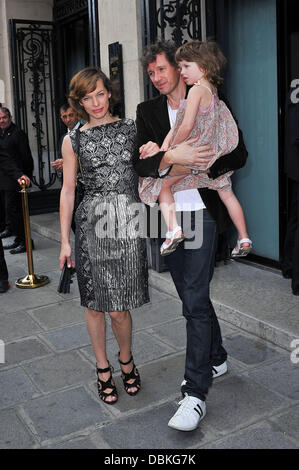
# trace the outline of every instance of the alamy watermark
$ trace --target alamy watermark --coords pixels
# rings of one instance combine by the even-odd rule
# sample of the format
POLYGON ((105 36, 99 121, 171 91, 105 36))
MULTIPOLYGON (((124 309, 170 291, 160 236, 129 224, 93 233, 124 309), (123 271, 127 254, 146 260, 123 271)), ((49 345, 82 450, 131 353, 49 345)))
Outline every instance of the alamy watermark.
MULTIPOLYGON (((145 205, 139 202, 131 202, 127 196, 122 194, 118 196, 112 201, 108 201, 99 203, 90 209, 88 217, 88 226, 94 228, 94 232, 93 236, 98 240, 108 238, 118 241, 119 240, 143 238, 164 238, 168 229, 161 211, 161 205, 156 204, 147 212, 145 205)), ((202 246, 203 240, 203 210, 193 211, 188 203, 182 208, 184 212, 176 212, 177 224, 183 227, 185 239, 185 248, 192 249, 198 249, 202 246)), ((175 211, 175 205, 169 208, 175 211)))
POLYGON ((293 339, 290 345, 292 349, 293 347, 294 349, 291 353, 290 358, 292 363, 294 364, 298 364, 299 362, 299 339, 293 339))
POLYGON ((290 96, 291 102, 294 104, 298 104, 299 102, 299 79, 293 79, 291 83, 291 88, 293 88, 293 90, 290 96))
POLYGON ((5 345, 3 340, 0 340, 0 364, 6 363, 5 362, 5 345))

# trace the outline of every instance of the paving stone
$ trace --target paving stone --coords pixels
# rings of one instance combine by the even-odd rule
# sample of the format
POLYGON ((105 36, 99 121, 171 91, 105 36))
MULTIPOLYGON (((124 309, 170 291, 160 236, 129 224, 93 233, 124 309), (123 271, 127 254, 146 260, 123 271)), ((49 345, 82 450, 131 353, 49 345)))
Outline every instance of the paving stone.
POLYGON ((254 364, 258 364, 265 361, 272 359, 274 360, 283 357, 281 353, 274 349, 270 347, 267 342, 245 336, 245 335, 238 334, 231 337, 225 339, 224 345, 226 349, 228 354, 234 358, 244 363, 249 365, 254 364))
POLYGON ((43 344, 39 339, 35 338, 28 338, 30 339, 21 340, 11 343, 7 344, 5 347, 5 364, 2 366, 10 366, 16 364, 21 363, 28 360, 52 354, 52 351, 43 344))
POLYGON ((70 324, 81 323, 85 321, 85 315, 84 308, 80 304, 80 300, 61 301, 59 297, 60 302, 50 305, 44 306, 40 308, 32 310, 29 310, 30 315, 40 323, 44 329, 48 330, 56 328, 65 326, 70 324))
POLYGON ((270 390, 277 392, 284 396, 286 396, 295 400, 299 400, 299 388, 298 384, 299 368, 299 364, 293 364, 290 359, 287 358, 272 364, 265 365, 261 368, 258 368, 247 373, 248 377, 262 385, 270 390))
POLYGON ((6 343, 12 340, 24 337, 33 335, 42 331, 39 325, 35 322, 32 319, 26 312, 22 311, 21 312, 1 315, 0 317, 1 331, 1 339, 6 343))
POLYGON ((43 449, 83 449, 81 450, 90 449, 97 449, 97 447, 93 444, 89 438, 78 438, 70 440, 59 443, 57 443, 50 445, 44 446, 43 449))
POLYGON ((36 389, 30 380, 24 372, 19 367, 14 369, 0 371, 0 409, 6 408, 25 401, 39 395, 36 389))
POLYGON ((36 443, 34 439, 30 433, 18 417, 14 409, 10 409, 8 410, 4 410, 0 412, 0 449, 24 449, 33 448, 36 443))
POLYGON ((155 326, 167 321, 174 320, 182 317, 182 307, 180 302, 174 299, 170 298, 169 300, 167 299, 161 301, 153 306, 151 303, 145 305, 137 309, 132 310, 133 326, 133 331, 146 328, 155 326))
POLYGON ((176 394, 180 397, 180 384, 183 378, 185 362, 185 355, 181 354, 174 357, 164 359, 155 363, 139 367, 138 368, 141 376, 142 388, 140 392, 136 396, 132 397, 125 392, 121 378, 116 376, 115 378, 116 384, 119 394, 119 401, 112 407, 122 412, 135 410, 139 410, 147 406, 151 406, 159 400, 166 400, 170 396, 176 394))
POLYGON ((204 421, 198 430, 186 433, 177 431, 172 429, 167 426, 169 420, 177 410, 177 406, 173 403, 167 403, 167 404, 142 412, 119 419, 117 421, 103 427, 97 432, 112 448, 123 449, 185 449, 189 447, 199 445, 213 437, 207 430, 204 421))
POLYGON ((297 445, 282 432, 274 428, 268 422, 264 422, 251 426, 245 430, 238 431, 238 432, 212 444, 203 447, 205 448, 210 449, 292 449, 299 448, 299 443, 297 445))
POLYGON ((298 405, 294 407, 293 407, 285 413, 275 417, 272 417, 271 420, 273 422, 283 431, 287 434, 292 436, 297 439, 299 445, 299 405, 298 405))
POLYGON ((229 432, 233 431, 237 428, 243 427, 261 419, 261 417, 270 415, 272 413, 280 411, 281 408, 290 404, 290 401, 263 387, 244 376, 228 375, 221 380, 215 380, 209 392, 207 400, 207 414, 205 419, 209 425, 217 431, 225 432, 229 432))
POLYGON ((173 297, 164 292, 160 291, 156 289, 151 286, 149 286, 149 291, 150 301, 152 305, 164 300, 173 300, 173 297))
POLYGON ((156 336, 162 340, 169 344, 178 350, 184 350, 186 346, 186 320, 184 318, 153 328, 146 331, 152 332, 156 336))
POLYGON ((62 328, 43 334, 42 337, 46 339, 57 351, 61 351, 68 350, 81 347, 90 344, 90 338, 88 333, 87 328, 85 323, 62 328))
MULTIPOLYGON (((52 304, 61 300, 60 296, 56 293, 48 289, 46 285, 37 289, 22 289, 15 287, 13 284, 12 286, 5 295, 5 304, 1 306, 1 314, 8 313, 17 312, 23 310, 25 305, 27 309, 33 309, 33 308, 45 305, 52 304)), ((24 276, 27 274, 24 272, 24 276)))
MULTIPOLYGON (((133 335, 132 342, 132 351, 136 365, 139 367, 140 364, 144 364, 160 358, 175 352, 174 349, 162 343, 156 339, 152 336, 143 332, 138 332, 133 335)), ((107 356, 112 364, 116 372, 121 369, 118 362, 118 354, 119 348, 117 343, 114 338, 107 342, 107 356)))
POLYGON ((73 352, 62 353, 26 364, 23 366, 27 372, 37 384, 43 392, 48 392, 61 389, 65 387, 90 381, 93 377, 94 372, 91 365, 86 360, 82 359, 76 351, 71 351, 73 352))
POLYGON ((46 397, 35 399, 24 405, 24 411, 29 417, 40 439, 43 441, 67 435, 84 429, 90 426, 97 425, 109 420, 109 416, 101 405, 90 396, 82 386, 78 388, 52 394, 46 397))

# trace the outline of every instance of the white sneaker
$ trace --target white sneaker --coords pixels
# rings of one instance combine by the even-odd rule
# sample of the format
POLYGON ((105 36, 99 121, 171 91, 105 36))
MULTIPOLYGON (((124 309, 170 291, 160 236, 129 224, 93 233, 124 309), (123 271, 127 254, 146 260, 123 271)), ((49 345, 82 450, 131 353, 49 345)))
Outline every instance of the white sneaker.
POLYGON ((213 378, 217 378, 226 373, 227 371, 227 363, 225 360, 223 363, 218 366, 213 366, 212 368, 213 378))
POLYGON ((185 392, 185 398, 179 402, 180 407, 168 423, 168 426, 174 429, 182 431, 190 431, 195 430, 198 426, 199 422, 203 419, 206 414, 206 407, 205 402, 196 397, 190 396, 185 392))
MULTIPOLYGON (((213 366, 212 369, 213 378, 217 378, 226 373, 228 369, 227 367, 227 363, 225 360, 223 363, 218 366, 213 366)), ((184 379, 181 384, 181 387, 185 385, 186 385, 187 381, 184 379)))

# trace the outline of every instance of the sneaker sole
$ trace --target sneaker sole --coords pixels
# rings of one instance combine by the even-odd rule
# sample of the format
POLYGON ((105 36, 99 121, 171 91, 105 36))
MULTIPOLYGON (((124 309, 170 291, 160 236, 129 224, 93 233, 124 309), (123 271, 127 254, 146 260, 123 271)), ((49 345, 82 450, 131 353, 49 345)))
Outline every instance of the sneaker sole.
POLYGON ((184 431, 189 432, 194 430, 198 428, 199 424, 199 422, 195 427, 185 428, 181 428, 174 425, 168 423, 168 427, 169 427, 176 430, 180 431, 184 431))

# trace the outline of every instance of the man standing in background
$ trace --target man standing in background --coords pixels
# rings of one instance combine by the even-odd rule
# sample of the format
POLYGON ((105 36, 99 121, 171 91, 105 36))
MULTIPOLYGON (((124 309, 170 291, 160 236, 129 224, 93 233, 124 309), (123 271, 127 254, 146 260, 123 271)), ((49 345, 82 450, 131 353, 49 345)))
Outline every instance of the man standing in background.
POLYGON ((63 172, 63 162, 61 150, 64 137, 70 132, 74 129, 81 127, 81 124, 75 111, 70 107, 68 103, 64 103, 60 108, 60 116, 61 120, 66 127, 67 128, 67 132, 61 136, 59 143, 58 155, 58 159, 51 163, 51 165, 55 170, 63 172))
MULTIPOLYGON (((13 181, 13 182, 21 184, 23 179, 28 187, 30 184, 30 180, 27 175, 23 174, 23 173, 17 166, 14 160, 6 153, 0 150, 0 171, 13 181)), ((0 294, 5 292, 9 289, 8 276, 8 272, 7 267, 4 256, 4 252, 2 243, 2 239, 0 237, 0 294)))
MULTIPOLYGON (((63 134, 60 139, 59 146, 59 150, 58 155, 60 157, 50 164, 57 171, 63 173, 63 160, 61 150, 64 137, 73 130, 79 129, 82 125, 78 118, 77 113, 70 107, 68 103, 66 103, 60 107, 60 118, 67 128, 67 133, 63 134)), ((75 194, 74 208, 72 220, 71 227, 74 233, 76 229, 75 218, 75 213, 80 203, 83 198, 83 193, 84 189, 80 171, 78 172, 76 189, 75 194)))
MULTIPOLYGON (((11 244, 4 246, 4 249, 10 249, 11 254, 22 253, 26 251, 24 225, 22 209, 22 203, 20 189, 16 181, 8 176, 4 170, 0 167, 0 185, 4 202, 5 212, 5 218, 8 219, 9 227, 6 226, 4 231, 0 235, 2 239, 12 234, 15 235, 15 239, 11 244)), ((31 179, 33 171, 33 161, 27 135, 17 126, 12 121, 12 117, 9 109, 4 107, 0 107, 0 150, 6 153, 14 162, 19 170, 31 179)))

